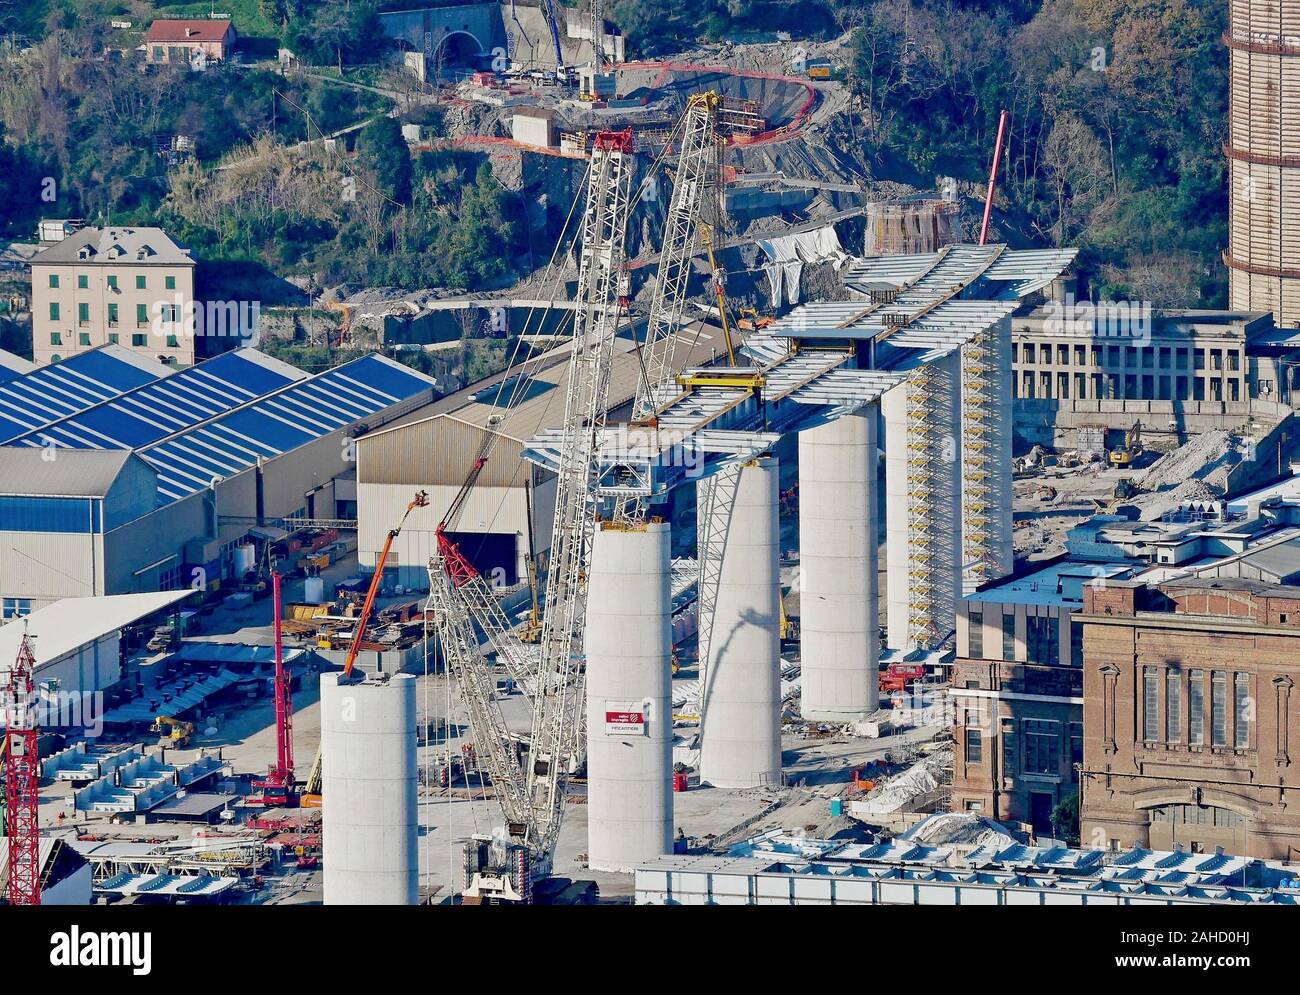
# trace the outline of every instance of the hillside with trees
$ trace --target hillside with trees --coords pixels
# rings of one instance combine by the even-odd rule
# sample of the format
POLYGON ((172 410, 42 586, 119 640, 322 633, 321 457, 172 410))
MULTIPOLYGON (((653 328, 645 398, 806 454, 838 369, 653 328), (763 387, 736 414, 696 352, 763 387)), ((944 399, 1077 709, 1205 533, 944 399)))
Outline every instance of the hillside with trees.
MULTIPOLYGON (((283 75, 266 62, 192 72, 160 66, 143 72, 127 58, 105 57, 104 47, 123 43, 108 30, 111 13, 193 15, 196 4, 41 0, 0 10, 0 28, 20 38, 0 43, 0 231, 25 238, 40 215, 73 216, 103 223, 167 223, 205 259, 264 264, 282 276, 405 287, 481 288, 509 282, 528 246, 528 203, 496 182, 483 156, 446 151, 408 156, 391 99, 369 88, 340 85, 334 78, 384 54, 373 0, 236 0, 231 15, 259 40, 292 48, 308 69, 283 75), (352 125, 358 126, 355 159, 290 148, 352 125), (194 136, 194 159, 177 163, 159 151, 175 135, 194 136)), ((1093 293, 1144 298, 1163 305, 1214 306, 1224 303, 1225 171, 1221 148, 1227 114, 1223 0, 771 0, 612 0, 609 14, 627 36, 630 56, 651 56, 783 31, 830 54, 853 97, 824 139, 845 144, 876 178, 932 191, 947 176, 973 189, 984 183, 999 111, 1009 110, 1011 124, 996 217, 998 235, 1020 245, 1077 244, 1093 293)))
POLYGON ((924 182, 936 174, 983 182, 1001 108, 1011 113, 1000 204, 1006 234, 1032 244, 1078 245, 1097 292, 1152 300, 1156 305, 1217 306, 1225 300, 1226 274, 1219 255, 1226 238, 1226 182, 1222 146, 1226 125, 1226 52, 1221 42, 1227 6, 1218 0, 1046 0, 1041 4, 875 0, 862 6, 852 37, 850 71, 863 137, 881 172, 924 182))

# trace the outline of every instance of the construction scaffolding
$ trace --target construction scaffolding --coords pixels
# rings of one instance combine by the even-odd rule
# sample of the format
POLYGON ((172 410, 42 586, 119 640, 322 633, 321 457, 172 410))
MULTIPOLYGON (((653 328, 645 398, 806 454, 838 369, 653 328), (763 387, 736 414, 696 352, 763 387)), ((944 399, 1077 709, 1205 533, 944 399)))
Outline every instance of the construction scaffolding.
POLYGON ((961 507, 962 593, 971 593, 979 586, 1001 575, 1003 566, 998 542, 1000 517, 993 458, 1001 448, 999 437, 998 399, 995 389, 998 367, 997 339, 991 330, 985 328, 961 348, 961 382, 960 399, 961 421, 960 449, 962 490, 961 507))
POLYGON ((760 112, 762 107, 759 101, 742 99, 733 97, 723 97, 718 112, 717 126, 720 135, 729 137, 737 134, 751 136, 760 134, 767 130, 767 122, 760 112))
POLYGON ((928 253, 937 251, 953 243, 951 224, 959 206, 954 202, 930 199, 898 203, 875 203, 867 206, 864 242, 864 256, 876 256, 928 253))
POLYGON ((951 411, 951 385, 945 372, 929 364, 913 370, 906 384, 906 445, 908 533, 908 644, 927 649, 938 644, 945 635, 939 623, 948 599, 946 569, 950 563, 952 547, 951 536, 954 525, 940 497, 945 489, 944 477, 957 453, 949 419, 951 411))

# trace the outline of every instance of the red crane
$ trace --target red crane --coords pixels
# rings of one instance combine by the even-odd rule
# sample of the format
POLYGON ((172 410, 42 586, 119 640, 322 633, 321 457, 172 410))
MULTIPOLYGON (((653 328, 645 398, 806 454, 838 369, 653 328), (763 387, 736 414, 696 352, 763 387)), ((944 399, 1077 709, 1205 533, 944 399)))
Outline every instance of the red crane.
POLYGON ((292 734, 292 706, 291 675, 284 666, 282 644, 281 579, 278 571, 272 571, 272 581, 274 624, 274 697, 277 759, 263 781, 255 782, 253 786, 262 789, 262 803, 266 805, 287 805, 291 803, 294 786, 294 768, 292 734))
MULTIPOLYGON (((365 631, 382 578, 383 572, 393 541, 397 538, 414 508, 428 507, 429 502, 427 492, 422 490, 416 493, 396 527, 390 530, 377 560, 374 574, 370 583, 361 611, 356 620, 356 627, 346 657, 341 681, 349 680, 364 637, 365 631)), ((299 801, 300 806, 306 808, 316 808, 321 806, 322 772, 322 755, 319 747, 299 801)))
POLYGON ((355 663, 378 589, 382 580, 383 571, 393 542, 400 533, 411 513, 415 508, 429 506, 427 491, 418 491, 407 507, 397 526, 389 532, 377 562, 374 574, 370 583, 345 661, 343 673, 343 680, 349 678, 355 663))
POLYGON ((997 172, 1002 152, 1009 116, 1008 111, 1004 110, 1000 113, 993 157, 987 189, 981 229, 978 244, 982 246, 986 244, 996 186, 997 172))
POLYGON ((10 905, 40 905, 39 812, 39 763, 37 713, 33 682, 35 663, 29 636, 24 633, 15 664, 10 671, 5 708, 5 738, 7 758, 5 783, 6 795, 6 831, 8 842, 8 873, 7 900, 10 905))

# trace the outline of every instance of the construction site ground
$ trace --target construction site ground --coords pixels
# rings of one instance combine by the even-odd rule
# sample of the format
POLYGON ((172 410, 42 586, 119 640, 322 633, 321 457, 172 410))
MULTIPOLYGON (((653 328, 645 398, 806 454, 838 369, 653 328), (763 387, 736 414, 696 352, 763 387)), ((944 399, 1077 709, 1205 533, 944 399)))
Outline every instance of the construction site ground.
POLYGON ((1071 467, 1052 465, 1052 455, 1031 470, 1017 475, 1013 484, 1014 537, 1016 557, 1035 561, 1065 553, 1067 531, 1098 513, 1122 513, 1145 520, 1158 520, 1189 502, 1211 502, 1225 496, 1231 470, 1243 460, 1252 458, 1252 447, 1246 439, 1217 429, 1194 437, 1179 447, 1145 448, 1128 467, 1115 467, 1106 458, 1071 467), (1122 484, 1123 480, 1133 485, 1131 493, 1122 484))

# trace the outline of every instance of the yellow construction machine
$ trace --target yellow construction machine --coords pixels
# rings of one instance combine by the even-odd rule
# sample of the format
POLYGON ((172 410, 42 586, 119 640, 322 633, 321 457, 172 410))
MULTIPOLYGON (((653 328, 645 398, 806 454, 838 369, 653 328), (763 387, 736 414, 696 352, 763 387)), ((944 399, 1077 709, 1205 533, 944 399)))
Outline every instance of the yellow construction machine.
POLYGON ((179 748, 187 747, 195 730, 193 723, 168 716, 160 715, 155 718, 152 728, 153 732, 163 736, 168 740, 168 745, 179 748))
POLYGON ((1115 467, 1129 467, 1142 452, 1141 437, 1141 430, 1142 426, 1139 419, 1126 434, 1123 446, 1110 451, 1109 458, 1110 464, 1115 467))

